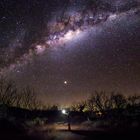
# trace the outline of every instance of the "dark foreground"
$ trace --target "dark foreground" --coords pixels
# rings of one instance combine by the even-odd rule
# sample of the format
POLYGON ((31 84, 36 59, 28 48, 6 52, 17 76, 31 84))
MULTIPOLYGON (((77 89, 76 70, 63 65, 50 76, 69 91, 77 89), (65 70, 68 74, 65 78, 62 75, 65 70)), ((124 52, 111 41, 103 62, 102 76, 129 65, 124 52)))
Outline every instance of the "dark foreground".
POLYGON ((104 130, 83 130, 70 130, 72 131, 64 130, 52 130, 36 128, 37 129, 31 128, 33 129, 23 129, 19 127, 20 128, 13 128, 10 126, 7 127, 7 128, 0 131, 0 140, 90 140, 107 139, 128 139, 134 140, 132 139, 138 139, 140 135, 140 130, 139 128, 127 129, 124 130, 124 129, 121 130, 120 128, 116 129, 104 130))

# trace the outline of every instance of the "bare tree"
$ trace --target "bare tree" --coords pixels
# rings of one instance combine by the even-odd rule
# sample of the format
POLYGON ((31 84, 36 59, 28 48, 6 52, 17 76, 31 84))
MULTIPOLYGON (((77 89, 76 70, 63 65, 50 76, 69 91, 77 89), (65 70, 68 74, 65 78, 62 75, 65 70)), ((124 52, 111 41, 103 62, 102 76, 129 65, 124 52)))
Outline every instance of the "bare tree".
POLYGON ((23 90, 21 93, 21 100, 19 104, 22 104, 20 106, 23 108, 34 110, 32 109, 38 109, 40 107, 41 103, 38 101, 35 93, 34 90, 28 87, 27 87, 24 89, 23 90))
POLYGON ((118 93, 116 94, 112 94, 110 99, 112 103, 113 108, 120 109, 124 108, 125 106, 126 108, 127 100, 126 99, 122 94, 118 93))
POLYGON ((17 88, 14 82, 13 81, 9 81, 5 79, 7 78, 1 78, 0 81, 0 100, 1 104, 5 104, 10 106, 14 106, 14 105, 16 101, 17 92, 17 88))
POLYGON ((36 95, 34 91, 35 90, 33 90, 28 87, 27 87, 20 92, 17 89, 15 82, 5 79, 7 78, 1 77, 0 80, 0 104, 4 104, 10 106, 20 107, 30 109, 36 109, 40 107, 41 105, 41 103, 37 100, 36 95))
POLYGON ((87 105, 86 101, 82 101, 82 102, 72 105, 71 108, 72 111, 76 111, 83 112, 84 110, 87 106, 87 105))
POLYGON ((103 113, 104 111, 105 110, 106 110, 111 108, 111 104, 109 95, 108 95, 103 91, 99 92, 97 91, 96 90, 94 94, 92 94, 92 95, 88 101, 88 106, 91 111, 99 111, 103 113))

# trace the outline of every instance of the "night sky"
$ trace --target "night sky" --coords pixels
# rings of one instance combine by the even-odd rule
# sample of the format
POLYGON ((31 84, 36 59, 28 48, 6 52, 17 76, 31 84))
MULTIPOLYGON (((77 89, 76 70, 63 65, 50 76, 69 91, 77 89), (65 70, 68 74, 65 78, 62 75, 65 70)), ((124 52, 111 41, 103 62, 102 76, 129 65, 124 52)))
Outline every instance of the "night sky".
POLYGON ((50 103, 53 104, 57 103, 61 105, 68 105, 74 102, 86 99, 92 93, 96 90, 101 91, 101 90, 110 91, 117 91, 121 92, 125 95, 132 94, 140 94, 140 0, 0 0, 0 74, 15 81, 20 89, 28 85, 35 89, 37 95, 42 102, 46 104, 50 103))

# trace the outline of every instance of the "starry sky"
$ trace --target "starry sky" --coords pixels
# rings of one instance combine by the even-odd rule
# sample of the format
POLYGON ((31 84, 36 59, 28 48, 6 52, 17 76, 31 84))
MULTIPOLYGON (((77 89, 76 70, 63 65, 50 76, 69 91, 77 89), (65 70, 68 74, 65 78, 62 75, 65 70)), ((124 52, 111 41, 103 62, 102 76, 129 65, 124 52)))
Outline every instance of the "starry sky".
POLYGON ((104 90, 108 92, 113 91, 117 91, 121 92, 125 95, 140 94, 140 0, 23 0, 0 0, 0 75, 5 76, 10 79, 14 80, 21 89, 27 85, 34 88, 39 99, 45 104, 52 104, 69 105, 75 102, 87 99, 96 90, 104 90))

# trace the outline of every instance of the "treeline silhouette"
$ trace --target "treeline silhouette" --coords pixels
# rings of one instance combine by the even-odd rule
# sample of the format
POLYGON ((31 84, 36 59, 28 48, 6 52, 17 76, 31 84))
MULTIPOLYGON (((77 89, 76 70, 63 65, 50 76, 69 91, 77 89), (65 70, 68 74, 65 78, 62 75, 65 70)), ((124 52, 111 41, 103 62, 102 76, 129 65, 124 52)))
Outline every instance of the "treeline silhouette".
POLYGON ((4 77, 1 77, 0 80, 0 120, 3 119, 9 119, 13 118, 17 121, 22 121, 38 119, 38 120, 35 121, 40 121, 40 119, 45 118, 44 120, 48 122, 50 121, 51 122, 56 121, 61 118, 60 117, 61 111, 58 111, 58 105, 45 105, 37 98, 37 94, 36 93, 33 89, 28 86, 24 87, 26 88, 19 89, 16 85, 14 81, 9 80, 4 77))
POLYGON ((28 86, 20 90, 19 91, 15 83, 15 82, 8 80, 7 79, 2 77, 1 79, 0 77, 0 105, 4 105, 16 107, 21 108, 33 110, 33 109, 37 109, 41 104, 38 100, 36 96, 35 91, 28 86))
POLYGON ((71 106, 71 110, 75 112, 81 112, 82 116, 86 116, 88 120, 92 121, 93 122, 100 121, 101 126, 104 127, 112 127, 110 128, 116 127, 120 129, 124 129, 125 128, 127 129, 133 127, 131 126, 139 127, 140 121, 140 96, 136 95, 128 95, 126 96, 123 94, 116 92, 106 93, 108 92, 103 91, 97 92, 99 91, 95 91, 90 97, 90 98, 85 101, 81 102, 71 106))
MULTIPOLYGON (((123 94, 116 92, 106 93, 108 92, 103 91, 97 92, 99 91, 95 91, 86 101, 83 101, 79 103, 77 103, 66 109, 69 113, 71 117, 71 121, 75 121, 73 120, 78 116, 79 119, 74 120, 77 121, 84 121, 88 120, 92 121, 97 120, 104 120, 108 121, 109 120, 114 122, 114 120, 119 122, 123 122, 127 123, 131 120, 135 120, 140 122, 140 96, 136 95, 132 95, 126 96, 123 94)), ((64 115, 62 114, 60 109, 58 105, 48 106, 42 105, 42 104, 38 99, 34 90, 28 87, 28 86, 20 90, 19 90, 14 82, 2 77, 1 79, 0 77, 0 117, 5 116, 9 117, 10 116, 14 116, 17 118, 29 119, 33 119, 37 117, 42 118, 46 118, 48 122, 59 121, 64 119, 64 115)))
POLYGON ((130 108, 128 107, 133 107, 140 106, 140 96, 136 95, 128 95, 126 96, 118 92, 115 92, 107 93, 104 91, 99 91, 101 92, 95 91, 89 98, 88 100, 80 102, 80 103, 75 104, 71 106, 71 110, 76 111, 84 112, 88 111, 95 112, 99 114, 103 114, 108 111, 110 110, 117 109, 115 110, 130 108))

